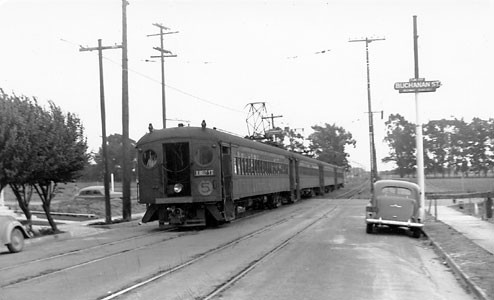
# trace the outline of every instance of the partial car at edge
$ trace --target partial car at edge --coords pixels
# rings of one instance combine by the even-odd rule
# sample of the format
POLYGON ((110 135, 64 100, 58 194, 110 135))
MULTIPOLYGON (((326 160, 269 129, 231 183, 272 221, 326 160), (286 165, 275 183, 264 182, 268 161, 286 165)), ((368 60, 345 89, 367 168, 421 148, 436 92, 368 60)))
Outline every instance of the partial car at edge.
POLYGON ((8 215, 0 215, 0 243, 8 248, 10 252, 14 253, 22 251, 24 247, 24 239, 31 236, 22 224, 13 217, 8 215))
MULTIPOLYGON (((104 200, 105 198, 104 186, 89 186, 79 190, 79 191, 74 198, 75 200, 79 199, 88 200, 95 199, 104 200)), ((122 194, 123 193, 119 192, 110 191, 110 199, 117 199, 122 198, 122 194)))

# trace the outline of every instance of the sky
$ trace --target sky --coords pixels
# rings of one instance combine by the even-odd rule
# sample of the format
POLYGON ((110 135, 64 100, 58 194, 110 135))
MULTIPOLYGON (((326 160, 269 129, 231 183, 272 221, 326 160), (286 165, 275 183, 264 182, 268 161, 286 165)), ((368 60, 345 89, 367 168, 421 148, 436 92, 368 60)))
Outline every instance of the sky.
MULTIPOLYGON (((435 93, 419 93, 419 117, 423 124, 430 120, 462 118, 468 121, 475 117, 486 119, 494 117, 493 89, 493 57, 494 0, 296 0, 222 0, 130 0, 127 6, 130 138, 137 140, 146 133, 150 122, 156 128, 162 128, 161 66, 159 60, 150 57, 158 55, 159 36, 149 36, 160 31, 153 23, 161 24, 179 33, 164 35, 164 48, 178 56, 165 60, 167 127, 174 127, 180 122, 197 127, 205 119, 209 127, 214 127, 244 136, 248 134, 246 120, 251 102, 265 102, 267 115, 283 116, 274 120, 275 126, 294 128, 308 137, 313 125, 336 124, 351 133, 357 142, 356 147, 347 149, 352 166, 369 169, 370 159, 366 56, 365 43, 348 41, 369 38, 385 39, 369 43, 370 90, 374 124, 378 171, 394 167, 380 162, 390 151, 383 141, 386 131, 385 122, 390 114, 400 114, 414 124, 417 118, 414 94, 401 94, 394 90, 394 83, 407 81, 414 76, 413 31, 413 15, 417 16, 419 76, 428 80, 440 80, 442 85, 435 93)), ((5 92, 37 98, 40 104, 45 105, 51 100, 65 111, 77 114, 84 125, 90 150, 97 151, 101 144, 100 89, 97 51, 81 52, 80 47, 96 47, 100 38, 104 46, 120 45, 122 40, 122 0, 0 0, 0 86, 5 92)), ((103 50, 104 87, 105 91, 107 134, 122 133, 122 92, 121 49, 103 50)))

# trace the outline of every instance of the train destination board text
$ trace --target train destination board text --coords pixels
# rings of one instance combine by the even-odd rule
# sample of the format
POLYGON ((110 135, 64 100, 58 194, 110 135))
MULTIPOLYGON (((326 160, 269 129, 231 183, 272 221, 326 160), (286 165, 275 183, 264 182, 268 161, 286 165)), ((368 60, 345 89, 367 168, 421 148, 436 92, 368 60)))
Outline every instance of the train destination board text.
POLYGON ((426 81, 423 79, 412 79, 408 82, 396 82, 394 86, 394 90, 399 90, 400 93, 407 93, 428 92, 435 92, 437 88, 441 87, 441 82, 438 80, 430 81, 426 81))

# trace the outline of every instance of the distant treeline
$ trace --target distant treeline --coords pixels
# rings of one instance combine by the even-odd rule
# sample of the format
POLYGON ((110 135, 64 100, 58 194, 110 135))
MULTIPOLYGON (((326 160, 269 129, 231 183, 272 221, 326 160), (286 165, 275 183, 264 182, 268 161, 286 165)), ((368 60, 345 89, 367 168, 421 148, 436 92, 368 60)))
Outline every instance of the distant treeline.
MULTIPOLYGON (((494 172, 494 119, 484 120, 474 117, 471 122, 467 122, 462 119, 455 119, 449 120, 445 119, 430 121, 423 126, 424 150, 424 165, 426 175, 433 176, 488 176, 494 172)), ((416 159, 415 124, 408 121, 402 116, 398 114, 391 114, 386 123, 387 134, 384 140, 390 148, 389 155, 381 161, 386 162, 395 162, 397 167, 394 171, 402 177, 416 173, 416 159)))

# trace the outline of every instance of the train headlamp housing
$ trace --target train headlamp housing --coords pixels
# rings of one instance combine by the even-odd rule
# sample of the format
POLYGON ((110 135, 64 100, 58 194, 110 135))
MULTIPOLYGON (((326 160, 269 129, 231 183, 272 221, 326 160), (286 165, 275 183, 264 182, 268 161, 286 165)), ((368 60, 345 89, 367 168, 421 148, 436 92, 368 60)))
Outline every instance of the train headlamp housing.
POLYGON ((173 188, 174 192, 176 193, 180 193, 182 190, 183 189, 183 185, 180 183, 176 183, 173 188))

